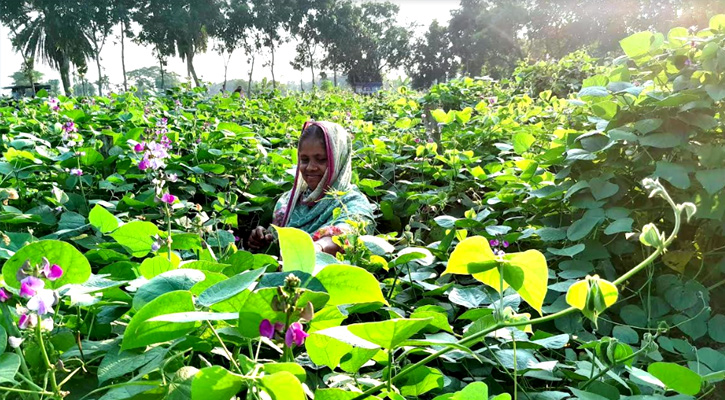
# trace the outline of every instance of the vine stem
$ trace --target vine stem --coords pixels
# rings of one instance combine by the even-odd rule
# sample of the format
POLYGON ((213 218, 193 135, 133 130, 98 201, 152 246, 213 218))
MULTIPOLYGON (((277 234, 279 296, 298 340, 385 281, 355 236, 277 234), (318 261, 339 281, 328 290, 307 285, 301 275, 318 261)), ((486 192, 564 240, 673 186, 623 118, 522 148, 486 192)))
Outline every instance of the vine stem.
POLYGON ((209 320, 206 320, 206 321, 208 325, 224 350, 229 358, 231 363, 235 368, 239 374, 243 374, 241 369, 234 358, 233 354, 230 352, 226 346, 223 341, 214 328, 209 320))
MULTIPOLYGON (((570 307, 556 313, 526 321, 510 321, 498 322, 494 325, 490 327, 458 341, 454 346, 448 346, 403 369, 399 374, 392 378, 392 383, 406 376, 416 369, 461 346, 465 346, 469 344, 473 344, 487 335, 502 328, 529 325, 535 325, 549 322, 579 310, 573 307, 570 307)), ((681 213, 677 206, 668 194, 663 191, 662 196, 671 206, 674 212, 675 222, 672 232, 662 245, 657 248, 652 254, 629 271, 613 282, 614 286, 618 286, 639 272, 653 262, 658 256, 662 254, 675 238, 680 229, 681 217, 681 213)), ((360 400, 368 397, 376 393, 385 388, 387 384, 385 383, 373 387, 366 390, 351 400, 360 400)))
POLYGON ((38 322, 36 326, 36 332, 38 344, 41 350, 42 356, 43 361, 48 371, 49 371, 51 387, 52 387, 54 396, 58 398, 63 398, 60 388, 57 383, 55 372, 55 368, 50 362, 47 351, 44 344, 43 336, 41 328, 40 315, 38 318, 38 322))
POLYGON ((6 387, 0 386, 0 391, 13 392, 17 393, 32 394, 37 396, 39 394, 45 396, 50 396, 54 395, 54 393, 46 391, 35 391, 20 389, 6 387))

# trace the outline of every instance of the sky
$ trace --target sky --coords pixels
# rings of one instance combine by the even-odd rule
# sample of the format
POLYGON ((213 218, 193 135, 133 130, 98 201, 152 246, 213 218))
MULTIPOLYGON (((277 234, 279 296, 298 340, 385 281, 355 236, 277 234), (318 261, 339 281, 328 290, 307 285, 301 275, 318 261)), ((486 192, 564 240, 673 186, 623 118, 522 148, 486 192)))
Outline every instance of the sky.
MULTIPOLYGON (((400 6, 399 18, 402 24, 417 23, 416 34, 422 35, 433 20, 446 25, 450 17, 450 11, 458 7, 458 0, 391 0, 400 6)), ((23 58, 12 48, 7 27, 0 25, 0 88, 11 85, 13 81, 9 76, 20 69, 23 58)), ((124 79, 121 64, 121 48, 118 37, 118 33, 116 29, 108 39, 101 53, 101 63, 104 75, 108 75, 112 85, 120 85, 124 79)), ((288 42, 280 47, 276 54, 275 76, 278 82, 310 80, 310 70, 296 71, 290 65, 295 53, 294 44, 288 42)), ((225 58, 213 51, 211 42, 207 53, 195 55, 194 64, 198 77, 204 81, 219 82, 223 81, 225 58)), ((125 51, 126 71, 157 65, 157 61, 152 54, 151 48, 126 41, 125 51)), ((231 57, 226 79, 247 79, 249 68, 246 58, 242 51, 236 51, 231 57)), ((254 66, 253 80, 272 77, 268 67, 262 67, 260 58, 269 59, 268 52, 258 56, 254 66)), ((186 78, 186 63, 177 57, 169 59, 167 68, 186 78)), ((60 74, 42 62, 36 63, 36 69, 44 74, 43 80, 60 79, 60 74)), ((89 60, 87 78, 94 83, 98 78, 97 68, 94 60, 89 60)), ((9 94, 6 89, 0 93, 9 94)))

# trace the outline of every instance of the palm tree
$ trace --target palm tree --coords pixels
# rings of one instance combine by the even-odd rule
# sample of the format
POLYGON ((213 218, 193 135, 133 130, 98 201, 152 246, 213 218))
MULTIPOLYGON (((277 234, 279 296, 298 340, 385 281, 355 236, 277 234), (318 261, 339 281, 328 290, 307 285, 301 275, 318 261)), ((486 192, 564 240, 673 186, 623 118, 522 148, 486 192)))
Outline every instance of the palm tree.
POLYGON ((43 61, 60 71, 65 94, 69 96, 72 92, 70 77, 70 65, 85 66, 85 59, 93 55, 93 49, 82 29, 83 23, 81 16, 85 15, 83 2, 79 0, 6 0, 2 14, 3 22, 9 25, 13 34, 12 40, 14 47, 22 53, 29 55, 33 60, 37 56, 43 61))

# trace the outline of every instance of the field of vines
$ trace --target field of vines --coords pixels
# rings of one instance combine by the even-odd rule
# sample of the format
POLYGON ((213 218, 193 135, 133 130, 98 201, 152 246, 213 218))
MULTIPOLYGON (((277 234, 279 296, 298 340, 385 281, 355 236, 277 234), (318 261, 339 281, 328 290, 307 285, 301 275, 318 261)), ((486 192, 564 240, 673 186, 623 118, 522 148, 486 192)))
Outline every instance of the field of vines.
POLYGON ((11 399, 216 399, 341 400, 369 398, 583 400, 720 398, 725 378, 725 147, 725 14, 699 32, 677 27, 666 33, 640 32, 621 40, 621 56, 600 67, 580 53, 558 62, 521 65, 509 80, 463 78, 437 85, 424 93, 403 89, 364 97, 336 90, 282 95, 275 91, 244 98, 182 88, 140 98, 133 91, 102 97, 51 98, 42 92, 35 99, 0 100, 0 257, 3 266, 0 294, 0 397, 11 399), (375 236, 352 232, 335 239, 345 250, 335 258, 315 251, 309 235, 292 228, 276 228, 276 245, 265 254, 244 251, 245 239, 256 225, 268 226, 276 199, 291 187, 301 126, 309 119, 339 122, 354 135, 354 182, 377 206, 375 236))

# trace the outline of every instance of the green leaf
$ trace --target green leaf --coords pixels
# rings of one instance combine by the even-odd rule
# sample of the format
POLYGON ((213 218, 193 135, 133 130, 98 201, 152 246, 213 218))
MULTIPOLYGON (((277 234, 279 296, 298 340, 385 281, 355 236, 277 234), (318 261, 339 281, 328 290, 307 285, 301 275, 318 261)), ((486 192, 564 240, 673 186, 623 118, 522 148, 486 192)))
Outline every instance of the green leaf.
POLYGON ((659 119, 644 119, 637 121, 634 125, 634 129, 642 134, 647 134, 657 129, 663 124, 663 120, 659 119))
POLYGON ((264 369, 265 373, 270 374, 274 374, 278 372, 285 371, 290 373, 296 377, 300 382, 304 382, 306 379, 306 372, 304 368, 298 364, 293 362, 278 362, 274 363, 270 363, 264 364, 264 369))
POLYGON ((398 385, 400 388, 400 393, 404 396, 411 396, 418 397, 432 390, 442 388, 443 386, 443 374, 437 369, 424 366, 417 368, 407 375, 404 378, 398 385))
POLYGON ((101 206, 96 204, 89 214, 89 219, 90 223, 102 233, 107 233, 112 231, 116 229, 119 224, 119 220, 111 213, 101 206))
POLYGON ((586 303, 589 287, 589 283, 585 280, 580 280, 571 285, 567 291, 566 298, 566 302, 571 306, 577 309, 582 310, 586 307, 586 303))
POLYGON ((309 335, 305 342, 305 347, 311 361, 318 365, 327 365, 332 371, 340 364, 342 357, 352 351, 353 346, 338 339, 325 334, 325 332, 331 332, 326 329, 315 332, 309 335))
MULTIPOLYGON (((474 236, 465 239, 459 243, 451 254, 446 269, 442 274, 460 274, 469 275, 469 267, 474 267, 478 264, 487 264, 497 259, 490 247, 489 241, 485 237, 479 236, 474 236)), ((496 278, 498 280, 498 272, 494 270, 496 278)))
POLYGON ((315 266, 315 254, 314 245, 310 235, 303 231, 295 228, 289 228, 275 227, 279 238, 280 251, 283 263, 283 271, 291 271, 298 270, 313 274, 315 266))
POLYGON ((215 284, 201 293, 197 301, 198 304, 204 307, 208 307, 228 299, 247 289, 265 272, 264 268, 247 271, 215 284))
POLYGON ((610 224, 604 231, 605 234, 608 235, 625 232, 631 232, 632 230, 633 218, 623 218, 615 221, 610 224))
POLYGON ((69 243, 53 240, 44 240, 36 242, 30 243, 19 250, 9 259, 5 263, 2 268, 3 277, 7 285, 14 288, 19 288, 20 284, 16 276, 18 271, 28 259, 32 265, 41 263, 43 257, 47 258, 50 263, 59 265, 63 270, 63 275, 58 279, 54 281, 50 281, 46 280, 46 287, 56 289, 67 284, 81 284, 86 282, 89 278, 91 274, 91 268, 89 263, 85 256, 69 243))
POLYGON ((428 325, 432 319, 426 318, 424 319, 395 319, 377 322, 371 322, 348 325, 347 329, 356 336, 369 342, 373 343, 386 349, 392 349, 402 342, 410 338, 428 325))
MULTIPOLYGON (((449 400, 477 400, 488 399, 488 388, 486 384, 482 382, 472 382, 467 385, 461 390, 455 393, 453 393, 449 400)), ((437 398, 433 399, 436 400, 437 398)))
POLYGON ((709 28, 715 31, 725 31, 725 14, 717 14, 712 17, 709 21, 709 28))
POLYGON ((8 336, 6 331, 4 327, 0 326, 0 354, 4 353, 6 349, 8 336))
POLYGON ((184 323, 162 322, 151 322, 147 320, 160 315, 180 312, 195 311, 190 291, 176 291, 163 294, 145 305, 132 317, 123 335, 122 350, 126 350, 145 346, 156 343, 164 342, 182 337, 194 329, 198 325, 193 322, 184 323))
MULTIPOLYGON (((504 280, 507 283, 533 308, 541 314, 541 310, 544 298, 548 289, 548 270, 546 260, 543 254, 536 250, 530 250, 520 253, 510 253, 505 256, 506 263, 502 264, 503 268, 504 280)), ((478 274, 473 276, 478 280, 478 274)))
POLYGON ((427 306, 418 307, 411 313, 410 318, 416 319, 419 318, 432 318, 430 326, 438 329, 435 330, 443 330, 452 333, 454 333, 448 321, 448 315, 443 307, 432 305, 425 305, 427 306))
POLYGON ((547 251, 555 255, 572 257, 580 253, 585 250, 585 244, 581 243, 570 247, 560 249, 554 248, 547 248, 547 251))
POLYGON ((181 269, 179 270, 173 270, 165 272, 153 278, 139 288, 136 293, 133 299, 133 308, 139 310, 147 303, 166 293, 181 290, 190 290, 196 284, 207 279, 203 272, 195 270, 189 270, 181 269))
POLYGON ((282 371, 269 375, 262 376, 261 383, 265 392, 270 395, 272 400, 306 400, 307 398, 300 382, 294 375, 286 371, 282 371))
POLYGON ((700 182, 709 195, 714 195, 725 187, 725 169, 719 169, 715 170, 703 170, 697 171, 695 175, 697 180, 700 182))
POLYGON ((147 279, 151 279, 165 272, 176 269, 169 259, 165 256, 155 256, 155 257, 144 259, 144 260, 139 267, 139 271, 142 276, 147 279))
POLYGON ((229 371, 220 366, 212 366, 200 370, 195 374, 191 384, 191 400, 228 400, 236 395, 241 389, 245 381, 243 377, 229 371))
POLYGON ((567 238, 572 241, 577 241, 582 239, 588 235, 594 227, 604 220, 604 211, 600 208, 587 210, 581 218, 570 225, 567 231, 567 238))
POLYGON ((662 382, 670 389, 677 391, 679 393, 692 396, 697 395, 700 391, 702 383, 702 378, 695 372, 687 368, 674 363, 660 362, 656 362, 649 365, 647 371, 662 382))
POLYGON ((534 136, 526 132, 518 132, 513 137, 513 141, 514 151, 519 154, 521 154, 529 150, 529 149, 533 144, 536 140, 534 136))
POLYGON ((157 235, 159 231, 157 226, 152 223, 144 221, 133 221, 120 227, 110 234, 117 242, 126 248, 129 253, 134 257, 144 257, 149 253, 154 242, 153 236, 157 235))
MULTIPOLYGON (((725 343, 725 315, 721 314, 716 314, 708 323, 708 331, 711 338, 717 342, 721 343, 725 343)), ((723 367, 725 368, 725 363, 723 363, 723 367)))
POLYGON ((683 46, 687 41, 689 34, 686 28, 681 27, 677 27, 671 29, 668 33, 667 38, 671 48, 675 48, 683 46))
POLYGON ((633 59, 639 58, 648 54, 654 36, 652 32, 646 31, 642 32, 636 33, 620 41, 620 45, 627 56, 633 59))
POLYGON ((355 304, 377 302, 388 304, 383 295, 378 281, 375 276, 363 269, 355 266, 336 264, 326 266, 315 276, 325 288, 330 296, 328 304, 332 305, 355 304))
POLYGON ((168 394, 165 400, 187 400, 192 398, 192 383, 195 376, 199 371, 197 368, 190 366, 184 366, 177 370, 169 383, 168 394))
POLYGON ((151 363, 158 363, 159 365, 163 362, 168 350, 162 347, 156 347, 150 350, 139 353, 128 351, 120 351, 119 346, 114 346, 114 348, 108 352, 101 362, 98 368, 97 373, 99 383, 114 379, 130 373, 151 363))
POLYGON ((20 357, 14 353, 4 353, 0 355, 0 383, 15 383, 15 377, 17 373, 21 363, 20 357))

